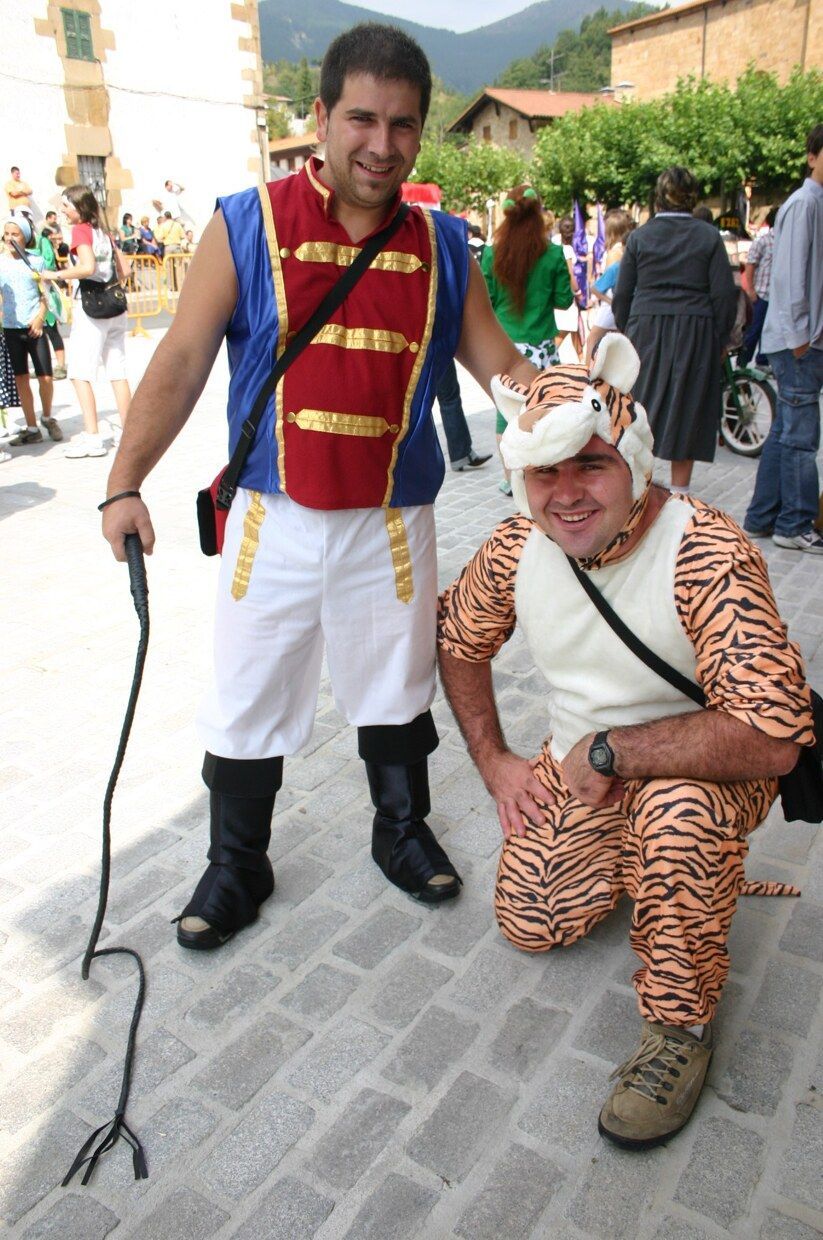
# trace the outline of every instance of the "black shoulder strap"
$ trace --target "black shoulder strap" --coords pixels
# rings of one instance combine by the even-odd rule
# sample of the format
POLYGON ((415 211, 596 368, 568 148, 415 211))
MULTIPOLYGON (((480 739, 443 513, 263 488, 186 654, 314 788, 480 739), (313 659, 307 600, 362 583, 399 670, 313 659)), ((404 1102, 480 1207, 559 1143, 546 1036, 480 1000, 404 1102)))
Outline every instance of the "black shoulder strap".
POLYGON ((356 258, 325 297, 279 358, 260 390, 249 415, 243 423, 239 441, 218 487, 216 503, 219 509, 229 509, 236 492, 238 480, 267 403, 287 368, 308 345, 351 291, 377 255, 407 216, 409 209, 408 204, 402 203, 390 222, 364 245, 356 258))
POLYGON ((668 683, 702 707, 706 706, 706 698, 699 686, 683 675, 645 645, 627 626, 614 611, 595 585, 572 557, 566 556, 567 560, 581 585, 605 621, 638 659, 668 683))

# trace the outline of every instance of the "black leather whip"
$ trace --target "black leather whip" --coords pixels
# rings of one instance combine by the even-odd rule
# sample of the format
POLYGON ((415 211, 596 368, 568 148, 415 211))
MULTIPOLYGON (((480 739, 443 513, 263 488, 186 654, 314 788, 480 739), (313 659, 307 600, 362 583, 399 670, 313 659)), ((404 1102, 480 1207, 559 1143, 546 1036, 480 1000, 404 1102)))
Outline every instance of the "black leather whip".
POLYGON ((113 1119, 95 1130, 81 1147, 62 1183, 64 1188, 82 1167, 87 1164, 81 1183, 87 1186, 100 1157, 114 1146, 121 1137, 131 1146, 135 1179, 148 1178, 148 1169, 144 1151, 140 1141, 126 1123, 125 1114, 130 1091, 137 1030, 142 1012, 146 986, 144 965, 139 954, 129 947, 96 948, 107 907, 111 867, 111 811, 114 791, 124 758, 137 703, 148 646, 149 630, 148 590, 141 539, 137 533, 125 536, 125 552, 129 570, 130 587, 140 626, 140 632, 134 673, 127 707, 114 762, 104 797, 101 875, 97 913, 81 966, 82 979, 88 981, 92 959, 119 954, 131 956, 138 966, 138 990, 129 1031, 120 1095, 113 1119))

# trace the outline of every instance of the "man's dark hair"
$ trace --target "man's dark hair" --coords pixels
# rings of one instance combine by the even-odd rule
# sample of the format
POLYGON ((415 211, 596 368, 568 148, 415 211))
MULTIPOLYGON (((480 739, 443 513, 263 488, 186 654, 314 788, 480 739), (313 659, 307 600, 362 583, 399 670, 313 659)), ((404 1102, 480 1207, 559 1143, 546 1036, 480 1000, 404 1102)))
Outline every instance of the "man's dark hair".
POLYGON ((17 166, 11 166, 10 170, 13 174, 16 170, 18 173, 21 169, 17 166))
POLYGON ((170 220, 174 217, 172 217, 172 213, 169 211, 167 209, 164 213, 164 218, 170 220))
POLYGON ((815 126, 809 133, 806 142, 806 154, 817 156, 823 148, 823 124, 815 126))
POLYGON ((413 39, 397 27, 376 23, 362 23, 339 35, 329 46, 322 62, 319 92, 322 102, 329 113, 341 98, 346 77, 355 74, 366 74, 383 81, 405 81, 419 87, 421 119, 425 122, 430 103, 432 83, 430 66, 425 53, 413 39))
POLYGON ((50 210, 45 213, 45 219, 48 220, 50 216, 56 219, 57 217, 57 212, 54 210, 50 210))

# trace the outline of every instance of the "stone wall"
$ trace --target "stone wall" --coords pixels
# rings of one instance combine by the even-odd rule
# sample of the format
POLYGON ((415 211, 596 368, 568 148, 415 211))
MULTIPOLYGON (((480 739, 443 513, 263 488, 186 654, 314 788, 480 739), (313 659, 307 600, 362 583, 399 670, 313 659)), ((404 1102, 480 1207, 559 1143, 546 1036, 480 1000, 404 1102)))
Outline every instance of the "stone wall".
POLYGON ((611 83, 633 82, 632 98, 653 98, 675 89, 678 78, 690 75, 733 83, 751 61, 757 68, 777 73, 779 80, 784 82, 794 66, 823 68, 823 0, 727 0, 723 3, 710 3, 685 10, 673 9, 665 18, 612 35, 611 83))
POLYGON ((489 101, 484 109, 479 112, 473 122, 472 132, 479 143, 489 142, 498 147, 519 151, 529 161, 533 153, 535 134, 545 121, 533 122, 535 129, 533 133, 528 119, 504 104, 489 101))

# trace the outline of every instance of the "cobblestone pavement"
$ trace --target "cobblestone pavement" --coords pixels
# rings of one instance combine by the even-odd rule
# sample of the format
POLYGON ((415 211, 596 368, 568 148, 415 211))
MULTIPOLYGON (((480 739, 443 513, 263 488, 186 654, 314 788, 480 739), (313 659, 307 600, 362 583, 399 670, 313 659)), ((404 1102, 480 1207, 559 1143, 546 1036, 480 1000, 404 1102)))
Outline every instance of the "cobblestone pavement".
MULTIPOLYGON (((114 809, 115 859, 106 941, 140 948, 149 980, 129 1117, 147 1147, 151 1178, 137 1185, 123 1144, 103 1160, 89 1188, 57 1186, 86 1133, 113 1115, 135 983, 130 962, 98 962, 84 984, 78 968, 96 907, 101 803, 130 683, 137 632, 125 575, 100 541, 94 504, 102 497, 107 460, 65 460, 55 445, 28 450, 0 468, 2 628, 0 923, 0 1218, 24 1240, 271 1238, 621 1238, 696 1240, 726 1236, 805 1240, 823 1234, 823 1018, 823 846, 814 828, 772 818, 754 837, 748 873, 800 882, 803 900, 744 899, 733 924, 731 977, 718 1019, 719 1047, 694 1121, 671 1146, 638 1156, 618 1151, 599 1139, 595 1121, 612 1070, 639 1038, 625 906, 579 946, 531 959, 506 946, 492 921, 491 894, 500 834, 495 815, 441 698, 435 707, 442 742, 432 761, 432 826, 465 876, 465 892, 451 907, 428 911, 387 886, 369 858, 370 805, 352 730, 343 725, 324 682, 311 748, 288 762, 271 845, 278 887, 255 925, 215 955, 179 950, 171 926, 203 864, 208 808, 192 720, 209 665, 211 599, 216 568, 196 550, 193 495, 222 462, 225 365, 221 358, 194 420, 145 487, 160 539, 149 568, 153 632, 142 697, 114 809)), ((492 462, 477 474, 449 474, 437 508, 442 583, 449 581, 494 524, 511 510, 492 462)), ((783 614, 806 652, 812 680, 823 688, 823 562, 765 545, 783 614)), ((517 636, 496 664, 496 683, 509 738, 525 753, 535 752, 545 725, 545 690, 517 636)), ((756 467, 721 450, 714 466, 697 468, 695 492, 741 518, 756 467)), ((472 389, 469 402, 476 447, 491 450, 494 431, 487 399, 472 389)), ((80 429, 65 384, 59 384, 57 412, 72 433, 80 429)), ((153 344, 136 340, 131 357, 138 372, 153 344)))

